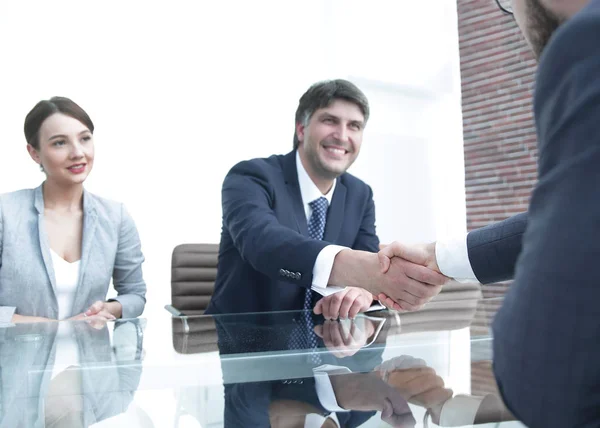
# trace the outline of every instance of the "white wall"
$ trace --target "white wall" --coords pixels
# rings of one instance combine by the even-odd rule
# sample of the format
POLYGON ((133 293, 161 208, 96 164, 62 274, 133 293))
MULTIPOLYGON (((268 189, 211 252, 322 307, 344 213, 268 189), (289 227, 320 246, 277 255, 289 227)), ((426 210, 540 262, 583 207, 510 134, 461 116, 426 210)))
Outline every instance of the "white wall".
POLYGON ((150 317, 170 300, 170 254, 175 245, 186 242, 218 242, 220 231, 220 184, 228 169, 239 160, 291 150, 294 114, 298 99, 311 83, 324 78, 350 78, 365 91, 372 105, 372 117, 365 134, 362 154, 351 171, 371 184, 375 192, 378 230, 382 240, 426 241, 465 230, 464 186, 456 3, 448 0, 417 2, 405 0, 199 1, 115 1, 93 2, 58 0, 0 3, 0 192, 37 186, 44 178, 26 153, 22 127, 24 117, 38 100, 56 95, 69 96, 87 110, 96 125, 96 165, 86 187, 100 195, 125 202, 138 225, 146 258, 145 273, 149 289, 146 317, 150 317))

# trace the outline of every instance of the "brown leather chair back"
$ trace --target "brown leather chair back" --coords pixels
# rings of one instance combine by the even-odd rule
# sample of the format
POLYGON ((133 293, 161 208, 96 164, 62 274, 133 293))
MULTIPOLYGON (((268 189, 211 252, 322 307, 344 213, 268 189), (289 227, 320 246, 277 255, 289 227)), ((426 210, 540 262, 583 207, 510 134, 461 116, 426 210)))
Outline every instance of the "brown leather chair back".
POLYGON ((172 256, 171 284, 172 306, 186 315, 198 315, 203 314, 207 307, 214 290, 214 283, 216 278, 219 244, 183 244, 175 247, 172 256))

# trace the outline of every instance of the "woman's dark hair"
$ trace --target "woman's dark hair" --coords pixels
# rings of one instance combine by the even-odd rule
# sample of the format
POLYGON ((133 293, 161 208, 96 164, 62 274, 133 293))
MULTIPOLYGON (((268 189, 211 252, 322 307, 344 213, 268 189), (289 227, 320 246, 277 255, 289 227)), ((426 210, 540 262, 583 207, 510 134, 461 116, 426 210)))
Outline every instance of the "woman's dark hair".
POLYGON ((71 117, 83 123, 93 134, 94 128, 93 122, 85 111, 77 104, 68 98, 64 97, 52 97, 51 99, 38 102, 30 112, 26 115, 24 126, 24 132, 27 143, 34 147, 37 151, 40 148, 39 131, 42 124, 48 117, 56 113, 61 113, 71 117))

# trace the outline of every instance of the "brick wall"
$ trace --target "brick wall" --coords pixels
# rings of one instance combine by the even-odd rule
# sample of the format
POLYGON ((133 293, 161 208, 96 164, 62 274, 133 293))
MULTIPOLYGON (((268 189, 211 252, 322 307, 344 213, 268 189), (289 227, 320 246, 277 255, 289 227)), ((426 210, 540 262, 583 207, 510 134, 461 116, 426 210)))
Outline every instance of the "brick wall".
MULTIPOLYGON (((537 177, 536 166, 537 148, 531 101, 536 62, 512 16, 502 13, 494 0, 458 0, 458 18, 462 87, 462 98, 466 185, 467 227, 471 230, 506 218, 527 209, 530 194, 537 177)), ((484 287, 484 292, 489 296, 502 291, 507 285, 484 287)))

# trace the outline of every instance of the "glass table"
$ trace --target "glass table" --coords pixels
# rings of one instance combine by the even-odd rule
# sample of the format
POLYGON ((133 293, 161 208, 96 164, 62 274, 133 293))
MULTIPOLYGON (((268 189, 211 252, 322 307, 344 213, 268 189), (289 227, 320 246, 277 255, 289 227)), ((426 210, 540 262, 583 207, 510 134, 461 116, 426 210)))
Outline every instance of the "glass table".
POLYGON ((121 320, 95 326, 86 321, 16 325, 0 329, 0 427, 210 427, 376 427, 473 426, 522 427, 502 404, 492 375, 490 321, 503 299, 460 298, 433 302, 420 311, 411 313, 380 311, 360 315, 354 320, 327 321, 303 312, 288 312, 185 317, 173 317, 167 312, 160 318, 121 320))

